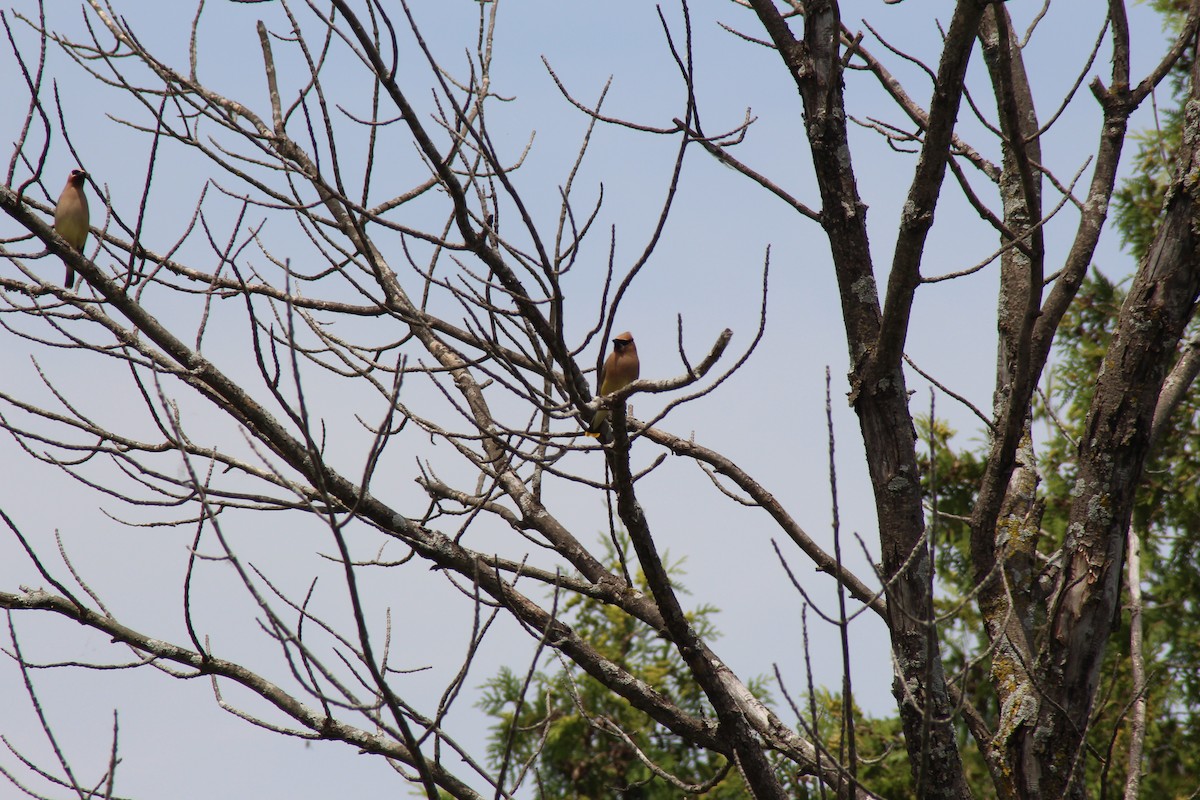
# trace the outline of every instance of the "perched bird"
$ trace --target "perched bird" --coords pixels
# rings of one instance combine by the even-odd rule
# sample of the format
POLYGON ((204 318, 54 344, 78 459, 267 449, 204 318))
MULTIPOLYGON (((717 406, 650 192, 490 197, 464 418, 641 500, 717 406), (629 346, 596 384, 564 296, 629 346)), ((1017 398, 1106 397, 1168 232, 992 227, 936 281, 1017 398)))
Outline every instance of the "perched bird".
MULTIPOLYGON (((635 343, 631 333, 627 331, 620 334, 612 340, 613 350, 607 357, 598 376, 597 389, 598 396, 608 395, 625 387, 639 377, 640 364, 635 343)), ((601 409, 595 414, 587 435, 595 438, 599 437, 602 424, 609 416, 609 411, 601 409)))
MULTIPOLYGON (((79 169, 73 169, 56 205, 54 228, 72 247, 82 253, 89 231, 89 215, 88 202, 84 190, 84 183, 89 174, 79 169)), ((65 284, 68 289, 73 288, 75 280, 75 272, 68 263, 65 284)))

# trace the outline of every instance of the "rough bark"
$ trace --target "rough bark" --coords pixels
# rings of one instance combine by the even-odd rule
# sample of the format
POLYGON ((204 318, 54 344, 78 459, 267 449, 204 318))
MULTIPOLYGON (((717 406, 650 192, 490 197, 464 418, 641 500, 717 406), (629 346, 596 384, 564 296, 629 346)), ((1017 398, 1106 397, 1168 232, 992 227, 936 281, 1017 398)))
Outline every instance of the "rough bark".
POLYGON ((751 3, 795 80, 805 108, 806 129, 822 201, 821 221, 832 251, 851 362, 851 402, 859 417, 878 517, 883 575, 887 584, 888 622, 897 672, 894 686, 917 790, 929 798, 969 798, 951 719, 953 715, 937 640, 932 629, 931 563, 927 551, 915 435, 902 366, 902 356, 913 295, 920 279, 919 266, 945 172, 966 69, 985 4, 960 1, 949 26, 924 140, 901 223, 885 303, 881 310, 866 228, 866 208, 859 196, 848 144, 842 78, 840 13, 836 2, 806 3, 803 39, 798 42, 769 0, 755 0, 751 3))
POLYGON ((1020 779, 1023 797, 1084 797, 1083 741, 1098 684, 1104 649, 1112 630, 1119 600, 1125 536, 1130 520, 1135 493, 1151 444, 1150 434, 1155 409, 1184 328, 1194 313, 1200 289, 1200 161, 1200 95, 1193 72, 1191 94, 1185 108, 1185 126, 1174 179, 1165 202, 1160 230, 1138 271, 1120 313, 1117 328, 1099 374, 1095 394, 1080 443, 1079 469, 1063 553, 1064 565, 1052 607, 1050 637, 1038 665, 1043 695, 1035 729, 1021 733, 1020 779))
MULTIPOLYGON (((1001 714, 992 741, 980 743, 990 762, 1007 761, 1005 749, 1010 734, 1037 705, 1029 670, 1033 660, 1030 590, 1033 582, 1041 506, 1035 497, 1039 479, 1032 441, 1029 407, 1037 376, 1031 370, 1031 334, 1039 311, 1044 271, 1045 250, 1040 224, 1042 220, 1041 176, 1034 165, 1042 162, 1036 110, 1021 53, 1005 6, 992 6, 985 15, 980 32, 982 51, 996 95, 1003 141, 1003 159, 999 185, 1006 234, 1001 244, 1012 245, 1001 256, 997 317, 998 342, 991 461, 998 466, 992 483, 983 486, 979 499, 990 523, 993 506, 997 515, 989 563, 999 567, 988 572, 979 589, 978 602, 989 642, 992 646, 991 676, 1001 714)), ((1015 798, 1015 787, 1009 782, 997 782, 1000 797, 1015 798)))

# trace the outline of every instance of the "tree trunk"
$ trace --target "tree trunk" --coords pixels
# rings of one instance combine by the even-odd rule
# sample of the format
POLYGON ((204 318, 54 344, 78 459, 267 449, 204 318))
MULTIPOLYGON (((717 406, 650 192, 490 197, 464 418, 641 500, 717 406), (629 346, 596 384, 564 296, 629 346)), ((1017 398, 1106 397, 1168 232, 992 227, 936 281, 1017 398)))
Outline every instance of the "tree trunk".
POLYGON ((1125 536, 1130 522, 1135 493, 1149 449, 1151 427, 1158 399, 1184 329, 1193 314, 1200 289, 1200 194, 1200 95, 1195 68, 1175 176, 1164 205, 1161 227, 1131 286, 1102 366, 1080 444, 1079 469, 1063 552, 1064 566, 1052 602, 1048 643, 1038 662, 1042 699, 1036 727, 1022 735, 1019 769, 1024 797, 1084 797, 1083 740, 1099 681, 1104 649, 1112 630, 1119 601, 1125 536))

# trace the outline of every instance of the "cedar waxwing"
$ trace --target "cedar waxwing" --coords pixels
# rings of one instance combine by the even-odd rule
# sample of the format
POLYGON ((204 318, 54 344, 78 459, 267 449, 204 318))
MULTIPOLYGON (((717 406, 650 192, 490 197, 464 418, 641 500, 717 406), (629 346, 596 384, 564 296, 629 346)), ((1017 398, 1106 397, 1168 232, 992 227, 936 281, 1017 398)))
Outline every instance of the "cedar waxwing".
MULTIPOLYGON (((82 254, 89 232, 89 214, 88 203, 84 190, 84 183, 89 174, 79 169, 74 169, 70 173, 65 187, 56 205, 54 228, 71 246, 82 254)), ((75 280, 74 270, 68 265, 65 284, 68 289, 73 288, 75 280)))
MULTIPOLYGON (((640 365, 636 347, 631 333, 627 331, 620 334, 612 340, 613 350, 607 357, 599 374, 597 385, 597 395, 602 396, 610 394, 623 388, 639 377, 640 365)), ((595 438, 599 437, 602 424, 609 416, 609 411, 601 409, 595 414, 587 435, 595 438)))

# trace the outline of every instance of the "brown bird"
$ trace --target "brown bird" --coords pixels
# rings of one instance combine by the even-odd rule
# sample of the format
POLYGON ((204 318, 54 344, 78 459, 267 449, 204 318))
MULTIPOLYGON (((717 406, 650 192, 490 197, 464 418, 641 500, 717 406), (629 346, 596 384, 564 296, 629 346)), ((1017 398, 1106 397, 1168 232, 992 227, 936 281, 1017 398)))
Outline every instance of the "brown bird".
MULTIPOLYGON (((602 396, 611 394, 625 387, 638 378, 640 371, 640 363, 635 343, 631 333, 627 331, 620 334, 612 340, 613 350, 606 359, 598 376, 597 387, 597 395, 602 396)), ((603 409, 596 412, 591 425, 586 434, 591 437, 598 438, 602 424, 609 416, 609 411, 603 409)))
MULTIPOLYGON (((70 172, 66 185, 61 194, 56 206, 54 228, 71 246, 82 254, 89 232, 89 215, 88 202, 84 190, 84 185, 88 174, 80 169, 75 169, 70 172)), ((75 274, 73 269, 68 263, 65 284, 68 289, 74 288, 75 274)))

